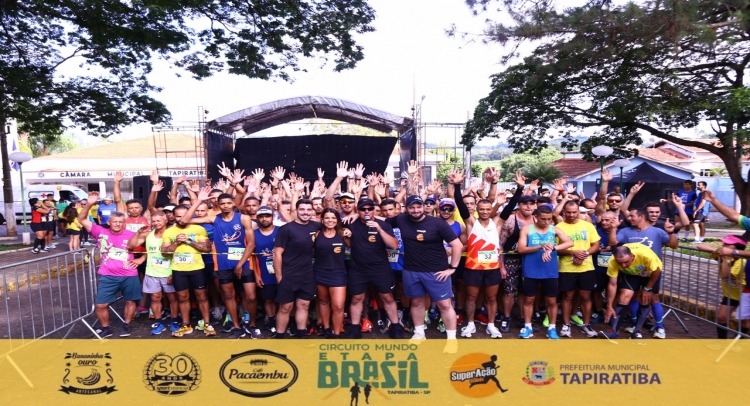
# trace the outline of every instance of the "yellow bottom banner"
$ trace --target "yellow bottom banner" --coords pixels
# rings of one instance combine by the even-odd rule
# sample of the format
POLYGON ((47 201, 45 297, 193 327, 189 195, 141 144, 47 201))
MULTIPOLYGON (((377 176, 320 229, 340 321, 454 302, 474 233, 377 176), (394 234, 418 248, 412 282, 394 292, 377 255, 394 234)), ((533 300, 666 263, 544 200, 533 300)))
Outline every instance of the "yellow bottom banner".
MULTIPOLYGON (((568 341, 478 340, 430 340, 419 342, 383 340, 115 340, 38 340, 0 357, 0 405, 78 405, 117 402, 132 404, 214 404, 222 402, 251 402, 255 405, 273 404, 342 405, 430 404, 475 405, 501 402, 519 404, 567 399, 611 405, 635 403, 688 405, 739 402, 744 396, 745 379, 750 373, 750 340, 574 340, 568 341)), ((17 348, 17 344, 6 341, 6 348, 17 348)))

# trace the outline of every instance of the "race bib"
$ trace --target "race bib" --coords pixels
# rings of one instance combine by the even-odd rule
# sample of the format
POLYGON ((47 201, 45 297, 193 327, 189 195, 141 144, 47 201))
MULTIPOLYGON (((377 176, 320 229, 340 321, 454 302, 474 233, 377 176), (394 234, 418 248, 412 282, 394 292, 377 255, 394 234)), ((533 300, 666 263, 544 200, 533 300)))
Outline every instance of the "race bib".
POLYGON ((128 251, 123 249, 115 248, 110 248, 110 249, 108 253, 108 258, 114 260, 116 260, 124 262, 128 260, 128 251))
POLYGON ((597 258, 597 266, 606 268, 607 267, 608 267, 611 256, 611 254, 602 254, 600 253, 597 258))
POLYGON ((487 251, 479 251, 478 254, 478 262, 481 264, 486 264, 498 262, 498 252, 495 250, 489 250, 487 251))
POLYGON ((152 257, 150 261, 151 266, 155 268, 163 269, 167 269, 170 267, 171 261, 163 258, 152 257))
POLYGON ((130 223, 125 225, 126 230, 133 232, 139 232, 137 231, 146 225, 143 224, 130 223))
POLYGON ((234 261, 238 261, 241 260, 245 250, 245 248, 228 248, 228 260, 234 261))
POLYGON ((269 274, 275 274, 275 271, 273 267, 273 261, 266 261, 266 266, 269 274))
POLYGON ((193 264, 194 262, 194 258, 193 254, 185 253, 175 253, 174 256, 174 262, 177 264, 193 264))
POLYGON ((389 262, 393 263, 397 263, 398 261, 399 256, 400 252, 397 250, 388 250, 388 256, 389 262))
POLYGON ((111 210, 102 210, 102 215, 105 216, 110 216, 111 214, 111 210))

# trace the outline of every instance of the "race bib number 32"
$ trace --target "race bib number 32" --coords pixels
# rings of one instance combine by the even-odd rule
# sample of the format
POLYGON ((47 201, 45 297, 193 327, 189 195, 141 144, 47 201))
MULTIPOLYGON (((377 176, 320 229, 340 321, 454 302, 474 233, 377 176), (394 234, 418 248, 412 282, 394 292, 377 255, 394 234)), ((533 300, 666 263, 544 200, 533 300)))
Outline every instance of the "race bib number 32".
POLYGON ((484 264, 493 263, 498 261, 498 252, 495 250, 489 250, 487 251, 479 251, 478 254, 478 262, 484 264))

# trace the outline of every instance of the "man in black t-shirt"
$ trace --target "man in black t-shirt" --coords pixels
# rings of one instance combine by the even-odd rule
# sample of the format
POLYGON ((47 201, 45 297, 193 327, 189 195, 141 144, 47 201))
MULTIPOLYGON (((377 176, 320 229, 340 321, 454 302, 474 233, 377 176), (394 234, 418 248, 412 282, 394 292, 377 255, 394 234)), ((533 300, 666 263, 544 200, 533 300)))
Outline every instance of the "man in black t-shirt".
POLYGON ((296 202, 296 219, 280 227, 274 244, 273 261, 273 266, 278 284, 276 300, 280 304, 276 319, 276 338, 283 338, 286 331, 292 307, 296 304, 295 322, 297 327, 296 336, 302 339, 306 334, 309 303, 314 298, 316 290, 315 278, 313 274, 312 257, 315 235, 320 228, 320 223, 309 221, 314 214, 311 200, 301 199, 296 202))
MULTIPOLYGON (((450 303, 453 296, 450 277, 458 266, 463 245, 449 225, 441 219, 425 215, 423 202, 420 196, 412 195, 406 199, 407 213, 386 220, 390 225, 400 228, 404 249, 403 287, 405 295, 412 300, 411 312, 414 323, 414 335, 411 339, 425 339, 424 313, 425 309, 424 297, 427 293, 439 309, 446 328, 446 333, 449 340, 456 340, 456 314, 450 303), (450 265, 446 267, 444 241, 450 245, 452 252, 450 265)), ((446 351, 455 352, 455 341, 450 341, 446 351)))
POLYGON ((358 202, 357 208, 360 215, 358 219, 347 226, 353 232, 350 239, 351 249, 351 262, 348 278, 347 294, 351 296, 350 316, 352 324, 348 333, 348 338, 361 338, 361 330, 360 323, 365 295, 369 282, 374 285, 382 300, 390 322, 389 335, 393 338, 403 338, 403 327, 399 324, 396 303, 393 298, 393 290, 395 286, 395 279, 388 258, 387 249, 398 249, 398 241, 394 234, 393 228, 387 222, 375 219, 374 214, 375 202, 366 198, 358 202))

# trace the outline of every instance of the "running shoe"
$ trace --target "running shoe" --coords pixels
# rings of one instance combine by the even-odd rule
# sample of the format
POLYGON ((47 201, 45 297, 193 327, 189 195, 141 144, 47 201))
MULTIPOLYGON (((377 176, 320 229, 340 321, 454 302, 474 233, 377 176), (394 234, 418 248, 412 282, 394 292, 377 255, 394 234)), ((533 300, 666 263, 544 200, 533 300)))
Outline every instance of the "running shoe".
POLYGON ((506 333, 506 334, 511 332, 511 327, 510 327, 512 320, 509 318, 501 317, 501 324, 499 330, 502 333, 506 333))
POLYGON ((472 334, 476 333, 476 329, 475 324, 474 322, 468 322, 466 326, 464 326, 461 330, 461 337, 471 338, 472 334))
POLYGON ((124 323, 121 327, 120 333, 120 337, 127 337, 131 335, 130 325, 128 323, 124 323))
POLYGON ((243 324, 249 325, 250 323, 250 316, 248 312, 244 312, 243 319, 243 324))
POLYGON ((39 254, 40 252, 40 250, 36 248, 32 249, 30 252, 33 254, 39 254))
POLYGON ((570 338, 571 336, 571 327, 568 323, 568 325, 563 325, 559 334, 560 337, 566 337, 570 338))
POLYGON ((559 340, 560 338, 555 328, 549 328, 547 331, 547 337, 552 340, 559 340))
POLYGON ((611 330, 606 332, 604 331, 599 331, 598 333, 598 337, 612 340, 616 339, 619 337, 617 333, 611 330))
POLYGON ((150 311, 151 310, 147 308, 142 306, 138 306, 137 309, 138 313, 143 314, 149 313, 150 311))
POLYGON ((174 322, 174 321, 169 324, 170 330, 173 334, 174 333, 180 330, 180 325, 178 322, 174 322))
POLYGON ((417 333, 415 332, 411 338, 411 340, 425 340, 426 338, 426 337, 424 333, 417 333))
POLYGON ((112 336, 113 332, 110 325, 96 330, 96 334, 101 338, 107 338, 112 336))
POLYGON ((246 333, 245 332, 242 328, 233 328, 230 333, 227 337, 227 339, 232 339, 236 340, 245 337, 246 333))
POLYGON ((437 328, 441 333, 445 333, 446 329, 446 328, 443 322, 442 318, 440 318, 438 324, 437 328))
POLYGON ((150 308, 149 307, 148 314, 148 319, 151 320, 155 319, 153 313, 152 309, 150 308))
POLYGON ((464 315, 460 313, 457 313, 456 318, 457 316, 457 325, 461 325, 463 323, 464 319, 464 315))
POLYGON ((539 311, 534 311, 532 315, 532 321, 535 322, 542 322, 542 313, 538 312, 539 311))
POLYGON ((580 316, 576 315, 572 315, 570 318, 572 324, 573 324, 579 327, 583 327, 584 325, 584 323, 580 316))
POLYGON ((56 245, 54 244, 50 244, 45 247, 48 249, 55 249, 56 247, 56 245))
POLYGON ((479 314, 476 318, 475 316, 475 321, 483 325, 487 325, 489 322, 488 318, 487 316, 483 314, 479 314))
POLYGON ((624 329, 627 333, 632 334, 635 330, 635 326, 629 326, 624 329))
POLYGON ((225 310, 226 309, 222 306, 217 306, 210 310, 212 311, 211 312, 212 316, 216 321, 220 321, 222 315, 225 310))
POLYGON ((361 332, 364 333, 371 333, 372 331, 373 325, 371 321, 366 318, 362 320, 361 327, 361 332))
POLYGON ((435 309, 430 309, 428 313, 428 317, 433 320, 438 319, 439 315, 439 312, 435 309))
POLYGON ((545 317, 542 323, 544 327, 549 327, 550 322, 549 321, 549 316, 547 315, 545 315, 545 317))
POLYGON ((203 331, 206 325, 206 324, 203 319, 199 320, 198 321, 194 329, 198 331, 203 331))
POLYGON ((497 339, 502 338, 502 334, 494 324, 488 324, 487 328, 486 329, 486 333, 491 337, 489 338, 497 339))
POLYGON ((275 319, 272 323, 269 319, 269 322, 265 323, 264 328, 264 329, 273 333, 277 332, 276 331, 275 326, 275 319))
POLYGON ((154 323, 152 326, 151 335, 158 335, 162 333, 166 328, 166 327, 164 324, 160 323, 154 323))
POLYGON ((193 329, 191 325, 189 324, 182 324, 177 332, 173 332, 172 336, 179 337, 183 337, 184 335, 188 335, 193 333, 193 329))
POLYGON ((661 339, 665 339, 666 337, 665 329, 663 328, 659 328, 654 332, 653 337, 656 338, 661 339))
POLYGON ((337 334, 335 334, 331 328, 327 328, 329 329, 325 329, 325 337, 329 339, 336 339, 341 337, 337 334))
POLYGON ((533 329, 529 327, 525 326, 520 330, 518 337, 519 338, 525 339, 533 337, 533 329))
POLYGON ((591 318, 590 319, 590 323, 599 323, 603 320, 603 316, 598 312, 592 312, 591 318))
POLYGON ((360 326, 358 325, 351 325, 351 326, 348 332, 346 338, 355 339, 361 339, 362 337, 362 331, 360 326))
POLYGON ((400 324, 391 324, 388 328, 388 333, 390 338, 395 339, 403 339, 404 337, 404 329, 402 325, 400 324))
POLYGON ((425 320, 424 318, 425 325, 429 325, 431 320, 429 316, 429 311, 425 310, 425 320))
POLYGON ((597 337, 597 334, 589 324, 587 324, 582 327, 582 331, 585 333, 588 338, 593 338, 597 337))
POLYGON ((370 307, 374 310, 379 310, 379 305, 378 307, 377 301, 376 299, 372 299, 370 302, 370 307))
POLYGON ((48 253, 50 252, 49 248, 43 248, 39 250, 40 252, 44 253, 48 253))
POLYGON ((216 334, 216 332, 214 328, 211 324, 205 324, 203 330, 205 335, 208 336, 215 336, 216 334))
POLYGON ((221 331, 225 333, 229 333, 234 329, 234 325, 232 320, 228 313, 225 317, 224 322, 223 322, 221 331))
POLYGON ((245 323, 244 328, 245 332, 253 339, 256 339, 263 338, 261 331, 255 326, 249 326, 245 323))
POLYGON ((631 339, 643 339, 642 333, 639 331, 634 331, 630 336, 631 339))

